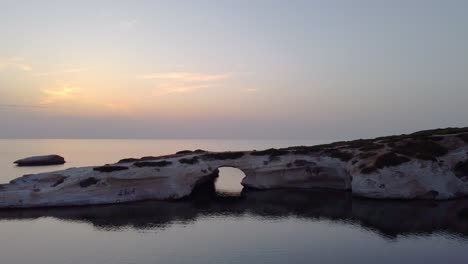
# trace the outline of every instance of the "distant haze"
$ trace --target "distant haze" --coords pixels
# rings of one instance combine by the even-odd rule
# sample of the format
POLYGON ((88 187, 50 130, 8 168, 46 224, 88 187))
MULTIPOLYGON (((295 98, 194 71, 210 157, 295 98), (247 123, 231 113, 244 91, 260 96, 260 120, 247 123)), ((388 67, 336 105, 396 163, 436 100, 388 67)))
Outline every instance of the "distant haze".
POLYGON ((338 139, 362 138, 410 132, 423 129, 452 126, 468 126, 468 1, 397 0, 393 1, 240 1, 5 1, 0 2, 0 138, 265 138, 338 139))

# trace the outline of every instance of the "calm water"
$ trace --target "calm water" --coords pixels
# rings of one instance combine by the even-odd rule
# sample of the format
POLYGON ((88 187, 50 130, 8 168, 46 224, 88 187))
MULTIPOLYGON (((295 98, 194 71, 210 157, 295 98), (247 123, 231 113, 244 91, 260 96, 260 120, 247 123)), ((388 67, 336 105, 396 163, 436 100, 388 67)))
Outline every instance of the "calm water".
MULTIPOLYGON (((215 185, 197 191, 191 199, 175 202, 143 202, 109 206, 95 206, 91 207, 19 210, 0 210, 0 263, 10 264, 103 263, 350 263, 466 263, 468 259, 468 200, 441 202, 422 201, 414 202, 386 202, 352 198, 348 193, 339 192, 275 190, 271 191, 260 191, 242 190, 240 183, 243 173, 235 169, 225 167, 215 185)), ((123 158, 167 154, 183 149, 232 150, 243 150, 306 144, 315 144, 321 142, 267 141, 174 140, 0 140, 0 154, 1 182, 6 182, 24 174, 63 169, 68 167, 111 163, 123 158), (26 156, 57 153, 65 156, 68 162, 65 166, 55 166, 39 168, 17 168, 11 165, 13 161, 26 156)))

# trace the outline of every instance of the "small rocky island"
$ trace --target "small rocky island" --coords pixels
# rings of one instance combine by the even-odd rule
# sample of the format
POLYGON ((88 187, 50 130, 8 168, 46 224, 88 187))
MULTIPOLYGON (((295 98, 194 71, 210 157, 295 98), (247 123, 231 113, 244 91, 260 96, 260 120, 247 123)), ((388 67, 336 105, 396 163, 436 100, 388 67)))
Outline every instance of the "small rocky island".
POLYGON ((8 183, 0 186, 0 208, 17 208, 106 204, 145 200, 168 200, 188 197, 198 186, 216 179, 219 167, 234 167, 243 171, 246 176, 242 181, 243 186, 256 189, 298 188, 302 189, 325 188, 351 192, 355 196, 378 199, 420 199, 443 200, 468 196, 468 128, 448 128, 416 132, 412 134, 346 141, 314 146, 299 146, 286 148, 235 152, 182 151, 166 156, 123 159, 114 164, 95 167, 72 168, 67 170, 23 176, 8 183))
POLYGON ((22 159, 18 160, 14 162, 17 166, 21 167, 28 166, 41 166, 60 165, 65 164, 65 159, 62 157, 58 155, 46 155, 42 156, 35 156, 22 159))

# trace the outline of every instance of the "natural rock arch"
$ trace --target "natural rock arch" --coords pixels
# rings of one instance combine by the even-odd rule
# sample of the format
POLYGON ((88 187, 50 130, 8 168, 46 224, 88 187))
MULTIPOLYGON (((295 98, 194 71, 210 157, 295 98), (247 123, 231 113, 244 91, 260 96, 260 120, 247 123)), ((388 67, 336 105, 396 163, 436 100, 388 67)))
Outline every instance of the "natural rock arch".
POLYGON ((217 193, 231 195, 235 195, 240 194, 244 187, 241 182, 247 177, 246 173, 242 170, 236 167, 230 166, 222 166, 216 169, 218 172, 215 181, 215 189, 217 193))
POLYGON ((155 199, 160 200, 180 199, 191 195, 198 186, 212 182, 218 167, 234 167, 243 171, 245 175, 242 181, 243 186, 258 189, 301 188, 324 188, 351 191, 353 195, 370 198, 385 199, 427 199, 442 200, 468 196, 468 128, 461 129, 443 129, 419 132, 408 135, 394 136, 363 140, 347 141, 315 146, 300 146, 278 149, 270 149, 259 151, 209 152, 200 150, 179 152, 175 154, 162 156, 124 159, 115 164, 96 167, 71 168, 66 170, 23 176, 0 186, 0 208, 106 204, 155 199))

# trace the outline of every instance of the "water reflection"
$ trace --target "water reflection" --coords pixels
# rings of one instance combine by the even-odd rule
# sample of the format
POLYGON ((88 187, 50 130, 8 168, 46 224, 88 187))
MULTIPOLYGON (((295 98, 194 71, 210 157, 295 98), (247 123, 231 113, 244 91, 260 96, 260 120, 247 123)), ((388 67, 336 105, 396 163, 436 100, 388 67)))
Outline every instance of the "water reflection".
POLYGON ((162 229, 174 223, 192 223, 201 217, 230 216, 242 216, 246 215, 268 219, 296 217, 313 221, 325 219, 358 225, 387 238, 392 239, 402 235, 422 236, 441 232, 464 239, 468 239, 468 199, 439 202, 431 201, 414 201, 410 202, 394 201, 378 201, 352 197, 350 193, 326 190, 275 190, 265 191, 243 190, 240 196, 226 196, 216 192, 214 184, 209 184, 199 189, 189 198, 183 200, 170 202, 150 201, 124 204, 67 208, 17 209, 0 211, 0 221, 11 220, 29 220, 45 217, 52 217, 60 220, 86 222, 101 230, 114 231, 130 228, 141 229, 162 229))

